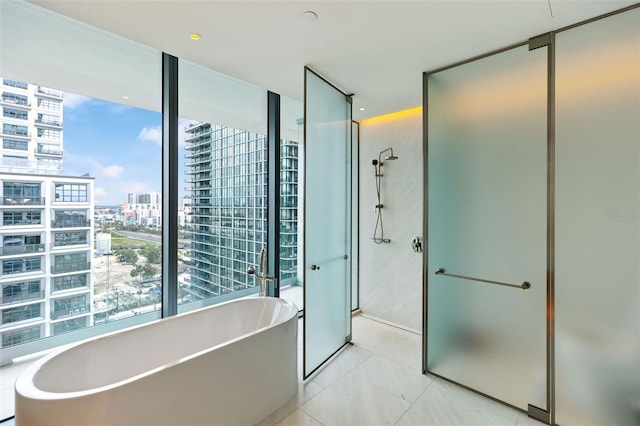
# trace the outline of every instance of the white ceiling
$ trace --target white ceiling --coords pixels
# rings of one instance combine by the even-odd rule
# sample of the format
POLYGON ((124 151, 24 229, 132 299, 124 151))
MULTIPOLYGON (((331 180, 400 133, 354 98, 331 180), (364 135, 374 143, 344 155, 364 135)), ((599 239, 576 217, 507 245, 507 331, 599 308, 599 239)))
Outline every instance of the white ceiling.
POLYGON ((298 100, 303 98, 303 66, 308 65, 347 92, 354 93, 354 119, 361 119, 421 105, 421 73, 525 40, 533 36, 556 29, 633 4, 635 1, 611 0, 513 0, 491 1, 478 0, 420 1, 299 1, 133 0, 128 1, 100 0, 31 0, 32 3, 157 49, 298 100), (302 16, 306 10, 315 11, 319 18, 311 23, 302 16), (200 41, 192 41, 188 36, 194 32, 202 34, 200 41))

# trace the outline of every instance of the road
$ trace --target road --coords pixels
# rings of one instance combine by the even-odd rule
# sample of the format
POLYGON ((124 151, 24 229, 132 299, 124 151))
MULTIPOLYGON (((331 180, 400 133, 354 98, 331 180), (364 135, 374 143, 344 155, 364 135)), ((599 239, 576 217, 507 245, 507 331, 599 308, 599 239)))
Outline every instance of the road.
MULTIPOLYGON (((161 244, 161 235, 148 234, 140 232, 127 231, 118 229, 114 231, 129 238, 134 239, 150 242, 158 244, 161 244)), ((189 246, 190 240, 186 239, 179 239, 178 244, 183 247, 189 246)))

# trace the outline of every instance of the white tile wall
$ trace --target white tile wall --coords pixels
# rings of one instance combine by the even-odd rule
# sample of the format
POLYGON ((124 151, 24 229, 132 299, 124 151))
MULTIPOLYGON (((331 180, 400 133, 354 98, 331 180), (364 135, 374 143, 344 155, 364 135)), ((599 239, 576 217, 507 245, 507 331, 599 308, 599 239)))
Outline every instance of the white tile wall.
POLYGON ((360 307, 363 313, 415 330, 422 330, 422 255, 412 251, 411 240, 416 236, 422 236, 423 173, 422 148, 422 110, 414 110, 409 113, 405 113, 363 121, 360 126, 360 215, 359 220, 360 242, 360 307), (377 203, 372 159, 377 159, 379 152, 391 146, 399 159, 385 162, 382 171, 384 175, 381 179, 381 200, 384 205, 383 218, 385 237, 391 239, 391 244, 375 244, 372 239, 377 216, 374 207, 377 203))

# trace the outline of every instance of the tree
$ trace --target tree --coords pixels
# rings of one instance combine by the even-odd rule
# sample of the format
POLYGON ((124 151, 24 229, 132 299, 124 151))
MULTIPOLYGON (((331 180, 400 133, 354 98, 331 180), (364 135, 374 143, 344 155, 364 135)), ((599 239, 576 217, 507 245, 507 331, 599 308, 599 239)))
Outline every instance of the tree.
POLYGON ((139 276, 143 279, 153 278, 157 273, 156 268, 149 264, 144 264, 142 265, 138 264, 131 270, 130 275, 135 278, 139 276))
POLYGON ((115 254, 121 264, 135 264, 138 260, 138 255, 134 250, 130 249, 119 249, 115 251, 115 254))
POLYGON ((154 244, 148 244, 138 252, 147 259, 148 263, 158 264, 161 260, 161 252, 160 247, 154 244))

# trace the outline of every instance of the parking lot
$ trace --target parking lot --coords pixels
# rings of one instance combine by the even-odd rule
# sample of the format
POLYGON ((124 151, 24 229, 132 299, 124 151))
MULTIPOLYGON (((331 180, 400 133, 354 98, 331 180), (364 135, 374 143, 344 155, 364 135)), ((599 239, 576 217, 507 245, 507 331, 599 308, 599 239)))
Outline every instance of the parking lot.
POLYGON ((158 304, 160 294, 158 290, 160 279, 154 280, 141 280, 131 277, 130 273, 134 266, 129 264, 121 264, 115 256, 98 256, 93 258, 94 272, 94 304, 95 312, 104 316, 107 312, 109 317, 127 311, 131 311, 153 305, 158 304))

